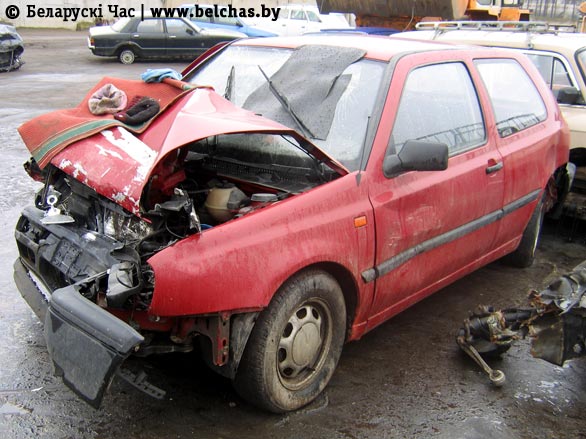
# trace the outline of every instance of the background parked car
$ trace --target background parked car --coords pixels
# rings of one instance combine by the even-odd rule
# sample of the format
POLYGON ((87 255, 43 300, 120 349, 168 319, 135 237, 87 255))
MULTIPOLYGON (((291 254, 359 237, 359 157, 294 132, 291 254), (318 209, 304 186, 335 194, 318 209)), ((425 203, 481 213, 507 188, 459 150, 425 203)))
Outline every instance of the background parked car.
POLYGON ((146 17, 143 21, 138 17, 133 18, 124 18, 119 20, 111 26, 97 26, 89 29, 88 47, 95 56, 116 57, 124 64, 131 64, 138 58, 179 58, 186 57, 193 58, 220 42, 246 37, 244 33, 221 29, 202 29, 184 18, 160 18, 146 17))
POLYGON ((290 36, 313 32, 317 32, 323 29, 350 29, 352 28, 343 14, 320 14, 317 7, 309 5, 301 5, 289 4, 291 5, 282 6, 279 14, 279 18, 275 21, 264 19, 254 21, 255 26, 271 31, 283 36, 290 36))
MULTIPOLYGON (((212 15, 211 17, 206 16, 205 14, 201 17, 192 16, 195 6, 192 4, 185 4, 179 7, 188 8, 190 12, 189 20, 191 21, 201 28, 212 29, 221 29, 234 31, 243 33, 250 37, 267 37, 276 36, 277 34, 273 32, 266 31, 247 22, 247 20, 237 17, 224 17, 212 15)), ((208 5, 198 5, 199 9, 207 10, 215 8, 214 6, 208 5)), ((218 6, 218 9, 227 10, 227 7, 222 7, 218 6)))

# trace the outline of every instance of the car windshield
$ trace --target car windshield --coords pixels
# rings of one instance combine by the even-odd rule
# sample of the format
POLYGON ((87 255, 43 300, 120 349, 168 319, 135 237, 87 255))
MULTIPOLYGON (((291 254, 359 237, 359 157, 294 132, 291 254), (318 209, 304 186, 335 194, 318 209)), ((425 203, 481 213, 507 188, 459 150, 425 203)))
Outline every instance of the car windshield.
MULTIPOLYGON (((329 66, 331 80, 322 86, 311 84, 317 82, 314 78, 302 78, 313 70, 322 69, 323 65, 310 66, 311 60, 300 66, 293 61, 296 51, 291 49, 241 46, 230 46, 185 79, 189 82, 213 86, 216 92, 223 95, 235 104, 280 122, 306 135, 319 147, 352 171, 360 167, 364 140, 369 118, 372 114, 386 63, 364 59, 362 55, 343 53, 349 61, 333 67, 329 66), (296 114, 283 116, 284 106, 270 93, 265 76, 274 82, 277 93, 292 103, 296 114), (314 95, 320 93, 308 93, 312 86, 321 92, 325 88, 325 97, 316 107, 314 95), (296 119, 308 130, 302 129, 296 119)), ((307 48, 312 51, 311 46, 303 46, 298 51, 307 48)), ((340 56, 329 58, 337 61, 340 56)), ((323 50, 338 50, 330 47, 323 50)), ((307 59, 321 59, 315 56, 307 59)), ((339 49, 345 51, 356 49, 339 49)))

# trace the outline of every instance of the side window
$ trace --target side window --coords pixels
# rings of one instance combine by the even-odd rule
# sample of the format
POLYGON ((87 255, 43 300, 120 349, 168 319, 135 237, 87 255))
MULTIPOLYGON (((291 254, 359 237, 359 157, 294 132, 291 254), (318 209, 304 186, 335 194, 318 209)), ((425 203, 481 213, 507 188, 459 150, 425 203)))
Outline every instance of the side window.
POLYGON ((420 67, 410 72, 405 83, 391 137, 391 143, 395 153, 399 152, 407 140, 443 143, 447 144, 450 155, 454 155, 484 143, 486 138, 484 124, 477 95, 468 71, 463 63, 454 62, 420 67))
POLYGON ((482 59, 475 62, 489 95, 495 115, 498 132, 501 137, 505 137, 537 124, 545 119, 547 115, 545 105, 535 85, 526 72, 516 60, 510 59, 482 59))
POLYGON ((311 11, 306 11, 309 21, 316 22, 321 22, 320 18, 319 17, 315 12, 311 11))
POLYGON ((573 86, 570 76, 565 66, 562 61, 557 58, 554 59, 553 78, 553 89, 558 90, 564 87, 568 87, 573 86))
POLYGON ((291 10, 291 12, 290 19, 307 21, 306 20, 305 12, 302 10, 291 10))
POLYGON ((574 86, 572 83, 571 77, 562 61, 558 58, 553 56, 541 54, 535 54, 525 53, 528 57, 536 66, 546 82, 556 96, 558 92, 561 88, 574 86))
POLYGON ((175 19, 167 19, 166 22, 167 30, 168 34, 173 35, 182 36, 186 36, 189 30, 194 30, 187 26, 183 21, 175 19))
POLYGON ((146 19, 138 24, 136 32, 139 33, 163 33, 163 25, 162 20, 158 19, 146 19))
POLYGON ((552 88, 553 72, 553 57, 548 55, 534 54, 525 53, 526 55, 533 63, 538 69, 543 78, 550 88, 552 88))

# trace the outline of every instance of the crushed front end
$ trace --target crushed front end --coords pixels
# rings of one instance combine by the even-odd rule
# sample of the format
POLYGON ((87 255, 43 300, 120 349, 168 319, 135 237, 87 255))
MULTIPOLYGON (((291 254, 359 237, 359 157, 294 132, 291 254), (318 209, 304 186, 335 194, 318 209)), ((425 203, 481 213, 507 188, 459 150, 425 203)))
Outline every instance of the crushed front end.
POLYGON ((44 187, 37 194, 35 206, 25 208, 17 224, 15 234, 20 256, 14 264, 14 279, 21 294, 45 325, 45 336, 56 374, 62 376, 65 383, 94 407, 98 407, 105 391, 122 362, 144 342, 145 338, 130 324, 132 312, 145 312, 152 289, 151 272, 137 251, 142 238, 152 232, 151 226, 61 172, 51 168, 44 187), (127 318, 120 319, 108 311, 116 310, 127 318))

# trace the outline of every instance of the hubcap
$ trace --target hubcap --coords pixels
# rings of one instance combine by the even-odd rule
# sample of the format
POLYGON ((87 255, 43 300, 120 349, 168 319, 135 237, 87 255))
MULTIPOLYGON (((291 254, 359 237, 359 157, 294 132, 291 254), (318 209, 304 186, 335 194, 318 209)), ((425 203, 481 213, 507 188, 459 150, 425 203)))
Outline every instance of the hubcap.
POLYGON ((299 388, 319 370, 327 352, 327 347, 330 342, 329 325, 330 319, 328 310, 321 303, 306 302, 290 317, 281 335, 277 352, 278 370, 281 382, 287 387, 291 389, 299 388))

